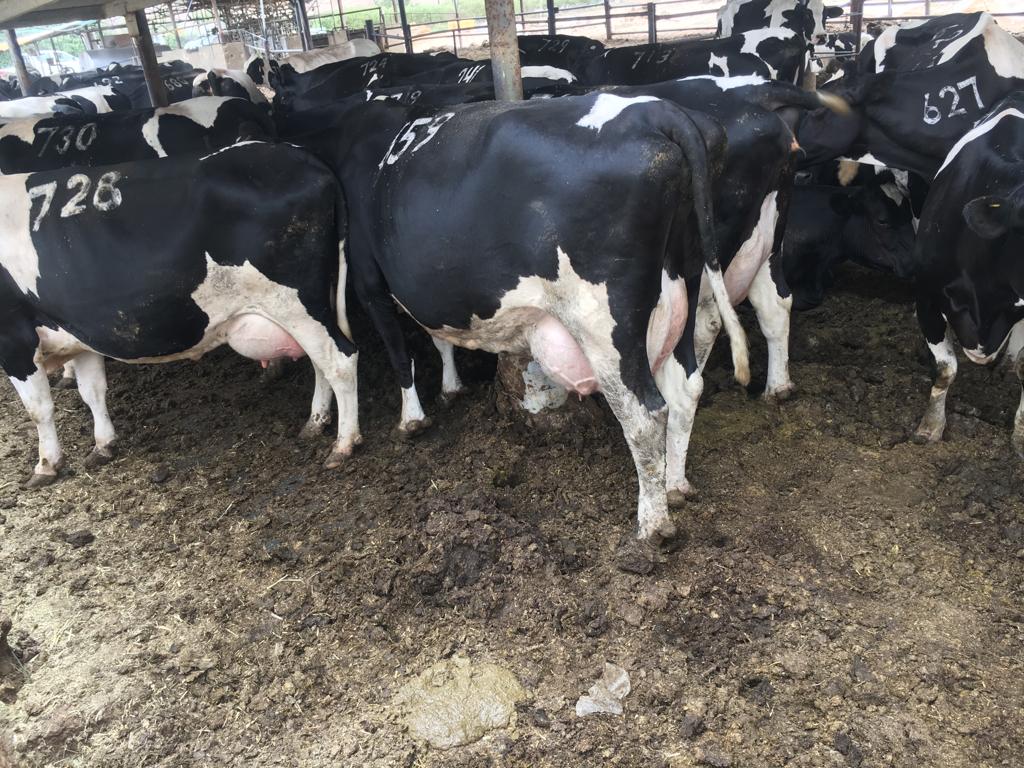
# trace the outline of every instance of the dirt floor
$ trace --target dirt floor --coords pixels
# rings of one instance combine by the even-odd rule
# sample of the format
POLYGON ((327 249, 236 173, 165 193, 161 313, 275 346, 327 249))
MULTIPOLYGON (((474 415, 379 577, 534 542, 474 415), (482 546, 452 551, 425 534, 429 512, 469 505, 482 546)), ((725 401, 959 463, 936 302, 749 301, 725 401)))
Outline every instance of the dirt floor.
MULTIPOLYGON (((0 614, 10 618, 9 648, 0 640, 0 766, 466 766, 942 766, 1020 766, 1024 752, 1024 467, 1010 454, 1009 429, 1020 390, 1010 372, 965 365, 952 393, 948 441, 924 448, 907 442, 927 396, 931 369, 904 290, 875 275, 851 270, 823 308, 794 318, 794 401, 772 407, 731 383, 721 348, 715 353, 695 431, 690 475, 700 495, 676 516, 684 535, 647 576, 623 571, 614 550, 634 525, 636 480, 620 431, 611 419, 550 434, 532 432, 495 414, 489 380, 494 363, 485 356, 463 358, 471 392, 445 412, 432 404, 440 379, 431 346, 416 333, 421 389, 437 423, 411 444, 392 437, 399 391, 365 325, 360 376, 363 447, 341 472, 319 468, 329 443, 298 444, 313 385, 308 366, 298 364, 277 381, 263 382, 257 365, 225 352, 192 364, 140 367, 111 364, 111 412, 124 442, 120 459, 96 472, 83 470, 92 426, 75 391, 56 392, 60 432, 71 460, 68 476, 48 490, 19 490, 34 460, 34 431, 6 380, 0 388, 0 614), (415 676, 447 657, 511 670, 528 694, 509 725, 468 746, 439 751, 409 735, 396 695, 415 676), (621 716, 576 717, 575 701, 599 677, 606 660, 627 670, 632 684, 621 716)), ((764 343, 754 334, 755 380, 764 376, 764 343)))

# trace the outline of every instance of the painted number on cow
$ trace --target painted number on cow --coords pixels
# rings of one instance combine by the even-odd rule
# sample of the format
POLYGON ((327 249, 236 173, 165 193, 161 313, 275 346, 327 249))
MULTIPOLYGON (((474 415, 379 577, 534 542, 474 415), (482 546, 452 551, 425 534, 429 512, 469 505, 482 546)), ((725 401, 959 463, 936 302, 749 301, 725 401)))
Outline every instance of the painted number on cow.
MULTIPOLYGON (((973 76, 957 83, 955 88, 949 84, 940 89, 936 100, 940 102, 947 97, 951 97, 948 114, 944 117, 951 117, 967 114, 967 110, 960 106, 960 92, 970 87, 973 92, 974 99, 979 109, 984 110, 984 105, 978 88, 976 76, 973 76)), ((927 91, 924 95, 924 109, 923 120, 926 124, 934 125, 940 122, 944 116, 939 106, 929 103, 931 93, 927 91)))
POLYGON ((648 64, 661 65, 668 61, 672 56, 674 51, 670 49, 653 50, 646 52, 637 52, 633 53, 634 59, 631 69, 635 70, 640 64, 648 64))
POLYGON ((60 155, 66 154, 72 146, 81 151, 85 151, 96 139, 98 130, 96 123, 88 123, 78 128, 71 126, 40 127, 37 134, 46 135, 46 139, 37 156, 42 157, 51 147, 60 155))
POLYGON ((474 65, 460 70, 455 81, 459 84, 467 84, 472 83, 479 74, 485 69, 485 65, 474 65))
POLYGON ((537 52, 545 52, 564 53, 571 41, 568 39, 546 38, 542 38, 537 52))
POLYGON ((385 164, 390 165, 396 162, 411 146, 411 151, 415 152, 432 139, 441 127, 453 117, 455 113, 446 113, 430 118, 420 118, 410 122, 397 134, 384 158, 378 168, 383 168, 385 164), (417 137, 422 137, 417 143, 417 137))
MULTIPOLYGON (((98 211, 107 212, 120 206, 122 199, 121 191, 115 186, 121 180, 121 174, 115 170, 101 175, 91 198, 92 206, 98 211)), ((60 209, 60 218, 67 218, 79 215, 88 209, 87 199, 92 188, 92 181, 86 174, 80 173, 72 175, 67 181, 67 190, 74 193, 60 209)), ((58 185, 55 181, 29 188, 28 193, 30 202, 42 198, 41 207, 32 222, 32 232, 38 232, 43 219, 47 216, 56 195, 58 185)))

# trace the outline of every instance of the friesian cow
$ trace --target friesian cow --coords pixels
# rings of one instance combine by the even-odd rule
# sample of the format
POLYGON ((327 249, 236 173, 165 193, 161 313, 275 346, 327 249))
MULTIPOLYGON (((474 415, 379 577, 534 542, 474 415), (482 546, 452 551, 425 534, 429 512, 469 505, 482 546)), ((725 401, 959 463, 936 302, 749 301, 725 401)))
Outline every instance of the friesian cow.
POLYGON ((115 110, 130 109, 130 103, 127 97, 120 94, 111 86, 90 86, 84 88, 42 96, 22 98, 0 103, 0 118, 15 118, 63 112, 75 112, 91 114, 104 114, 115 110))
POLYGON ((800 35, 809 42, 826 34, 825 21, 843 15, 843 8, 835 6, 825 6, 822 0, 728 0, 718 13, 717 36, 722 37, 770 27, 784 27, 800 35))
MULTIPOLYGON (((1024 103, 1024 94, 1017 93, 998 104, 981 122, 957 141, 938 170, 925 204, 910 272, 915 285, 917 318, 938 368, 927 409, 914 437, 919 442, 941 441, 946 422, 944 401, 957 372, 956 342, 962 347, 968 359, 976 364, 991 364, 1009 346, 1018 376, 1024 386, 1024 351, 1019 348, 1024 327, 1024 103)), ((1024 391, 1015 417, 1012 444, 1018 455, 1024 459, 1024 391)))
POLYGON ((349 204, 350 235, 346 251, 352 282, 387 350, 402 390, 401 430, 416 431, 425 423, 398 317, 400 307, 442 343, 493 351, 530 352, 552 379, 580 394, 601 391, 618 419, 634 459, 639 480, 638 527, 641 538, 673 532, 666 501, 666 423, 674 431, 685 375, 682 361, 693 358, 692 342, 682 337, 687 310, 685 284, 707 272, 730 332, 737 379, 748 379, 746 340, 729 301, 717 261, 711 195, 712 162, 724 149, 724 137, 714 121, 655 98, 598 94, 522 103, 490 102, 427 110, 378 101, 352 111, 349 121, 305 142, 337 171, 349 204))
POLYGON ((268 101, 247 73, 240 70, 222 69, 212 69, 206 72, 196 75, 193 81, 193 96, 220 96, 246 99, 256 105, 269 105, 268 101))
POLYGON ((164 108, 122 111, 98 115, 69 115, 11 120, 0 123, 0 174, 25 173, 66 167, 102 165, 213 150, 235 143, 245 123, 252 123, 269 136, 274 136, 274 125, 264 111, 246 100, 220 97, 199 97, 164 108))
MULTIPOLYGON (((62 81, 61 90, 65 91, 92 85, 109 85, 114 87, 117 93, 124 95, 129 100, 131 108, 137 109, 153 107, 142 67, 135 65, 122 65, 114 63, 107 68, 85 73, 76 73, 66 76, 62 81)), ((161 63, 159 67, 160 75, 168 94, 169 103, 176 103, 192 97, 192 80, 199 71, 184 61, 177 60, 168 63, 161 63)))
MULTIPOLYGON (((357 38, 343 43, 299 53, 290 54, 287 58, 280 61, 272 60, 278 66, 285 63, 296 73, 307 72, 324 65, 360 57, 371 57, 381 54, 379 46, 372 41, 362 38, 357 38)), ((256 84, 263 84, 267 68, 266 58, 255 53, 245 63, 243 69, 256 84)))
POLYGON ((517 37, 521 66, 548 66, 577 73, 583 61, 604 52, 605 46, 601 42, 587 37, 567 35, 521 35, 517 37))
POLYGON ((820 305, 832 284, 834 269, 845 261, 896 273, 908 262, 914 245, 914 232, 909 202, 901 196, 894 183, 880 178, 872 183, 854 186, 806 185, 797 184, 793 188, 782 248, 785 279, 792 293, 794 310, 806 310, 820 305))
POLYGON ((810 165, 841 156, 853 158, 867 156, 866 160, 917 173, 927 180, 932 178, 955 143, 993 106, 1015 90, 1024 89, 1024 45, 1000 27, 989 14, 979 13, 936 18, 907 29, 885 32, 864 51, 856 66, 848 66, 843 77, 822 87, 847 99, 854 112, 848 116, 819 111, 806 115, 798 128, 797 137, 804 152, 802 163, 810 165))
POLYGON ((792 83, 797 83, 803 71, 807 53, 805 41, 789 29, 773 28, 748 32, 718 39, 691 40, 610 48, 598 55, 584 59, 577 75, 581 85, 645 85, 685 77, 711 74, 724 77, 750 75, 792 83))
POLYGON ((39 458, 28 487, 52 483, 63 462, 46 371, 74 359, 81 396, 93 414, 95 446, 85 466, 101 465, 113 457, 116 435, 106 409, 103 355, 135 363, 195 359, 225 342, 242 355, 259 360, 309 355, 317 376, 312 408, 304 434, 319 434, 329 419, 332 393, 339 399, 339 432, 326 465, 337 466, 359 441, 356 395, 356 349, 349 340, 344 301, 345 267, 339 260, 345 225, 344 203, 334 175, 305 151, 250 141, 206 155, 0 177, 5 208, 0 212, 0 230, 5 247, 0 257, 0 362, 39 432, 39 458), (168 206, 188 199, 191 216, 167 216, 168 206))

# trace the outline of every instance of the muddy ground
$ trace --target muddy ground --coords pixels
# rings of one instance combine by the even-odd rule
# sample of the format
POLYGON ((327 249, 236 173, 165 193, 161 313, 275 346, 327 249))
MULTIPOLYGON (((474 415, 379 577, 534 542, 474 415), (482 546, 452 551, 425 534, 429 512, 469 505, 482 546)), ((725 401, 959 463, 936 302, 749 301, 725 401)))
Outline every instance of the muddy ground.
MULTIPOLYGON (((120 459, 94 473, 81 467, 91 443, 88 413, 73 390, 56 392, 60 432, 71 460, 68 476, 50 490, 20 491, 34 459, 34 431, 6 380, 0 386, 0 614, 10 617, 9 652, 0 657, 0 765, 31 766, 807 766, 1020 766, 1024 760, 1024 504, 1024 470, 1009 448, 1009 430, 1019 391, 1011 373, 965 365, 953 390, 948 441, 924 448, 906 441, 926 401, 931 369, 904 290, 875 275, 851 270, 822 309, 794 317, 794 401, 772 407, 732 384, 721 348, 712 361, 694 436, 690 474, 700 495, 676 516, 684 534, 648 576, 617 569, 614 548, 634 527, 636 480, 621 434, 611 419, 545 436, 510 423, 493 410, 488 357, 463 357, 471 392, 446 412, 432 406, 436 426, 412 444, 392 437, 399 395, 378 346, 362 325, 361 416, 365 443, 343 471, 319 468, 329 443, 297 444, 313 385, 306 364, 267 384, 256 365, 226 352, 196 363, 132 368, 112 363, 109 402, 124 445, 120 459), (511 669, 529 695, 510 725, 468 746, 441 751, 413 740, 392 700, 404 683, 449 656, 511 669), (609 661, 628 670, 632 685, 621 716, 577 718, 573 707, 609 661)), ((431 406, 440 385, 433 349, 416 334, 421 388, 431 406)), ((754 333, 755 381, 764 379, 764 345, 754 333)))

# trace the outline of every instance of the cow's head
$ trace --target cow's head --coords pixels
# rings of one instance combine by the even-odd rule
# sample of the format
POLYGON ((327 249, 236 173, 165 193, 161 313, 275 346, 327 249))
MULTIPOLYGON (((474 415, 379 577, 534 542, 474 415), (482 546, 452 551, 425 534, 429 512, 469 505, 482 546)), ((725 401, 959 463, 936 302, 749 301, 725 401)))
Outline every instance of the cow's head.
POLYGON ((217 76, 212 72, 207 73, 202 71, 196 75, 193 81, 193 97, 214 95, 213 90, 213 83, 217 76))
POLYGON ((851 258, 862 265, 903 276, 907 275, 915 242, 915 234, 909 200, 896 193, 891 174, 887 173, 867 184, 852 190, 852 194, 835 196, 829 201, 834 210, 845 210, 851 224, 843 232, 849 244, 851 258))
POLYGON ((265 62, 262 56, 255 54, 247 60, 245 64, 244 71, 256 84, 260 85, 264 84, 266 75, 265 62))

